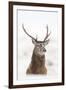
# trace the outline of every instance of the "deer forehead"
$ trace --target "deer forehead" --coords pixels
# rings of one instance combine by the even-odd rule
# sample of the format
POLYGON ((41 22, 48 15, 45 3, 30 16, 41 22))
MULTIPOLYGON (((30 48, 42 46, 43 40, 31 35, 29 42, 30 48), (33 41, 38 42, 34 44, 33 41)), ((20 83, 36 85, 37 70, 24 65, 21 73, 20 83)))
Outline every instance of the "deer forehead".
POLYGON ((44 46, 44 44, 42 43, 36 43, 36 46, 44 46))

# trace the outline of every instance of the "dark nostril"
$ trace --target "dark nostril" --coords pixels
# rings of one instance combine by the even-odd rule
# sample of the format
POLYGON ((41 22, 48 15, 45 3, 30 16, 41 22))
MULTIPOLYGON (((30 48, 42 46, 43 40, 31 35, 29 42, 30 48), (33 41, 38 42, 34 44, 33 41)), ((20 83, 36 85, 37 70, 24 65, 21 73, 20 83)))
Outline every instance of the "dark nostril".
POLYGON ((44 47, 43 51, 46 52, 46 49, 44 47))

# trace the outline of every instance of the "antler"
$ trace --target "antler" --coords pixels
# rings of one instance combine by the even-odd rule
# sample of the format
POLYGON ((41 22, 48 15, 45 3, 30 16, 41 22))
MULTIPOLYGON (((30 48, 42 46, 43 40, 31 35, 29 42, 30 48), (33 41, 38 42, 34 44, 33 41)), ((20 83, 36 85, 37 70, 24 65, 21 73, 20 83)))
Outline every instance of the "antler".
POLYGON ((44 43, 46 41, 49 36, 51 32, 49 34, 48 31, 48 25, 47 28, 47 32, 45 38, 44 39, 44 43))
POLYGON ((27 33, 25 27, 24 29, 24 25, 22 23, 22 27, 24 31, 28 36, 37 41, 37 37, 36 39, 27 33))

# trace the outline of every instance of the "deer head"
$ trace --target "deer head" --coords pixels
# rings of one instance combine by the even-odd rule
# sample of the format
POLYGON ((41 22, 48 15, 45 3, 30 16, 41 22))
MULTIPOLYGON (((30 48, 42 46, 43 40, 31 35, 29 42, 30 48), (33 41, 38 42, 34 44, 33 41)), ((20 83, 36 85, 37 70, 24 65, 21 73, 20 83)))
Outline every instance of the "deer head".
POLYGON ((46 35, 43 41, 38 41, 36 37, 36 40, 34 37, 27 33, 27 32, 23 24, 22 23, 22 27, 24 31, 32 40, 32 42, 35 46, 35 47, 33 52, 37 55, 44 55, 45 51, 46 53, 46 48, 45 47, 49 42, 50 41, 48 37, 49 37, 50 33, 48 33, 48 27, 47 25, 47 30, 46 35))

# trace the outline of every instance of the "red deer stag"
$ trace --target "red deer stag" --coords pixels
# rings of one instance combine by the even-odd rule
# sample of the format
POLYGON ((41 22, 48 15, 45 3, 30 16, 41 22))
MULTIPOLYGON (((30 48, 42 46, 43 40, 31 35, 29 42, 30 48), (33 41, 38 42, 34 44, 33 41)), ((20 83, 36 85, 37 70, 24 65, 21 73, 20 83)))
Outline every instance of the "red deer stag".
POLYGON ((23 24, 22 23, 22 27, 25 33, 31 38, 32 38, 32 42, 35 46, 33 51, 32 58, 30 65, 26 72, 26 74, 45 74, 46 76, 47 72, 47 69, 45 63, 46 59, 45 58, 45 53, 46 51, 45 46, 49 43, 49 39, 48 38, 50 34, 49 32, 48 34, 48 25, 47 28, 47 32, 45 37, 43 41, 37 41, 37 37, 36 39, 29 34, 27 32, 23 24))

